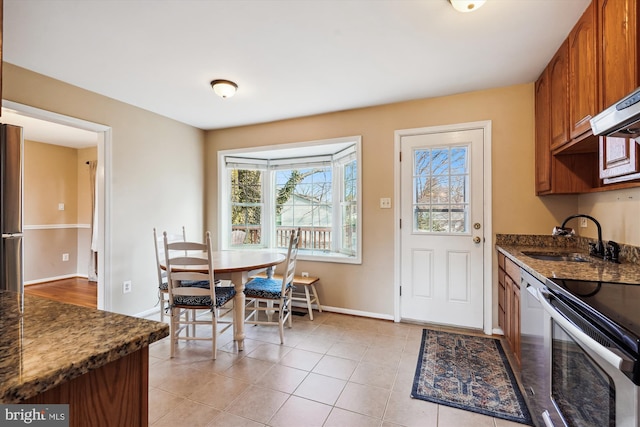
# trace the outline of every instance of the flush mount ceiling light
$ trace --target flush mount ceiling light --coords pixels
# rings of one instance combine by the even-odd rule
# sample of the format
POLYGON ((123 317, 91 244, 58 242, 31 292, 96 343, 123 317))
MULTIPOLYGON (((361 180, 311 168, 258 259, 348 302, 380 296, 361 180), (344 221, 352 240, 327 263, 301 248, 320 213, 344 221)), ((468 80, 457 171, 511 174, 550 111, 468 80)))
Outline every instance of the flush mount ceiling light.
POLYGON ((223 98, 230 98, 235 94, 238 87, 237 84, 231 81, 222 79, 219 79, 211 81, 212 88, 217 95, 223 98))
POLYGON ((454 9, 460 12, 471 12, 476 10, 480 8, 484 4, 486 0, 449 0, 454 9))

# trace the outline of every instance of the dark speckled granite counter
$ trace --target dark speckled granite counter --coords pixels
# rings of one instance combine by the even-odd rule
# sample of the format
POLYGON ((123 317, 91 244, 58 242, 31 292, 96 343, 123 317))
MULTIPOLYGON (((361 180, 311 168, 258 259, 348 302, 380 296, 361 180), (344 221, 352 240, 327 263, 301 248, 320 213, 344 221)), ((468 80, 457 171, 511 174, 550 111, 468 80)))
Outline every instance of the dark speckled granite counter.
POLYGON ((169 329, 167 324, 53 301, 26 295, 24 301, 24 315, 20 315, 16 293, 0 290, 0 403, 15 403, 30 398, 132 353, 168 335, 169 329))
POLYGON ((548 278, 559 278, 581 280, 588 280, 640 284, 640 265, 639 248, 622 244, 621 259, 621 264, 606 262, 597 258, 588 256, 588 242, 593 242, 592 239, 576 237, 565 237, 522 235, 496 235, 496 249, 512 260, 522 268, 543 282, 548 278), (562 252, 576 252, 584 254, 592 262, 547 261, 543 261, 524 255, 523 251, 542 252, 551 250, 562 252))

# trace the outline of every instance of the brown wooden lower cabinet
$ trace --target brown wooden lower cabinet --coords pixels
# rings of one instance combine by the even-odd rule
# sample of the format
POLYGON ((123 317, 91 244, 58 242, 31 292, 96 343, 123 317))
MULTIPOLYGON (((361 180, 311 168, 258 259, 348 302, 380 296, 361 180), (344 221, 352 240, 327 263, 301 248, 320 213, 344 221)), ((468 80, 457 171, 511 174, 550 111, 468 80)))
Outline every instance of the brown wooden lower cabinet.
POLYGON ((30 404, 69 404, 69 426, 74 427, 119 427, 123 426, 134 427, 148 426, 148 346, 137 351, 105 365, 22 402, 30 404))
POLYGON ((498 261, 499 267, 498 272, 499 326, 503 329, 504 335, 519 366, 521 360, 520 339, 521 332, 520 319, 520 269, 514 262, 507 258, 502 253, 498 253, 498 261))

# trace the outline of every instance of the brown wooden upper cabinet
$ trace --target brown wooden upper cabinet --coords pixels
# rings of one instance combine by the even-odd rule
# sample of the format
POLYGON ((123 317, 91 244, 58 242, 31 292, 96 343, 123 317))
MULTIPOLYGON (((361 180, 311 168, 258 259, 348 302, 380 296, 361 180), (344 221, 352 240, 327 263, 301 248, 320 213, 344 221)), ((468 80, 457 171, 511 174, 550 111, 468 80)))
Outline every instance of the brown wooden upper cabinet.
POLYGON ((591 129, 589 120, 599 112, 597 100, 598 96, 597 73, 597 58, 596 15, 593 1, 587 8, 569 35, 568 39, 569 59, 569 110, 570 138, 575 139, 591 129))
POLYGON ((555 150, 561 147, 570 141, 568 116, 569 112, 569 95, 568 91, 569 83, 569 64, 568 41, 565 41, 548 65, 548 69, 550 90, 550 111, 549 115, 551 134, 551 150, 555 150))
MULTIPOLYGON (((640 85, 640 68, 638 63, 640 55, 640 33, 637 28, 640 9, 636 0, 597 0, 598 30, 598 49, 600 78, 599 91, 599 106, 601 111, 630 93, 640 85)), ((636 179, 640 178, 640 145, 631 139, 599 137, 599 162, 600 176, 606 184, 636 179)))
POLYGON ((545 194, 551 191, 551 139, 550 124, 551 106, 550 101, 549 66, 535 83, 535 111, 536 133, 535 158, 536 165, 535 172, 535 189, 537 194, 545 194))
POLYGON ((640 5, 638 0, 593 0, 549 63, 536 83, 536 191, 537 195, 552 194, 585 193, 640 185, 640 145, 632 139, 595 137, 591 134, 590 119, 640 86, 640 5))

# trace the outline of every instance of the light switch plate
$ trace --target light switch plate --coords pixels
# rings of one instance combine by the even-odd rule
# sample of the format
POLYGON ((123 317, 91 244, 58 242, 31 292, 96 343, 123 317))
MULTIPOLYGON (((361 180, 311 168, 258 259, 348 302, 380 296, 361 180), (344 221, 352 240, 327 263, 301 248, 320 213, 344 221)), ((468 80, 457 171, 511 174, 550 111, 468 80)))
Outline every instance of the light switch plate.
POLYGON ((380 208, 385 209, 390 209, 391 207, 391 199, 389 198, 380 198, 380 208))
POLYGON ((59 203, 58 205, 58 209, 59 211, 63 211, 65 210, 65 206, 64 203, 59 203))

